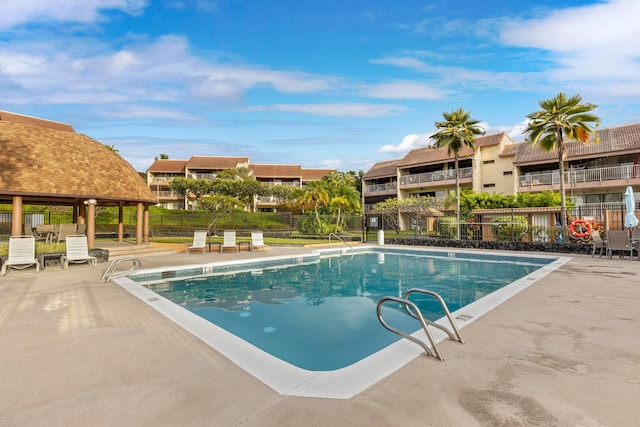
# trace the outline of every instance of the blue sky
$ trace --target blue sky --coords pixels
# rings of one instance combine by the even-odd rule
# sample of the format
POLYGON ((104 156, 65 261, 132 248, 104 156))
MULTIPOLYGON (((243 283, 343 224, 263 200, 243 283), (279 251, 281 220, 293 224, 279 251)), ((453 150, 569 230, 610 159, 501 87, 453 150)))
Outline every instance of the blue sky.
POLYGON ((139 171, 145 171, 161 152, 173 159, 187 159, 192 155, 249 156, 253 163, 293 163, 309 168, 328 167, 344 171, 370 168, 375 162, 403 157, 410 149, 424 146, 443 112, 462 107, 483 123, 488 133, 507 132, 519 143, 527 114, 538 109, 538 101, 555 96, 559 92, 582 94, 584 101, 596 104, 603 128, 640 122, 640 25, 640 3, 636 0, 583 1, 528 1, 306 0, 121 0, 0 0, 0 109, 70 123, 76 130, 115 148, 139 171))

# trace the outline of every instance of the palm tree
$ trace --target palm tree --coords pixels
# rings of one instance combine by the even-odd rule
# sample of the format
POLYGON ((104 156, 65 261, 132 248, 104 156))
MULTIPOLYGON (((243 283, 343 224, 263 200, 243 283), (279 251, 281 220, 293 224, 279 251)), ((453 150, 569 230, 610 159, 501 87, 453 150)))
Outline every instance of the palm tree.
POLYGON ((600 120, 597 116, 589 113, 597 106, 589 103, 584 104, 580 95, 576 94, 569 98, 562 92, 552 98, 538 102, 542 109, 527 115, 529 122, 525 132, 526 140, 533 145, 538 145, 545 151, 557 151, 560 180, 561 206, 561 228, 565 231, 567 224, 564 167, 567 152, 567 148, 564 137, 587 144, 590 135, 595 130, 590 124, 595 122, 595 127, 599 126, 600 120))
POLYGON ((360 194, 356 188, 349 185, 343 184, 334 188, 331 193, 330 206, 331 206, 337 209, 337 218, 336 223, 337 227, 341 227, 341 213, 343 209, 346 213, 360 210, 360 194))
POLYGON ((303 188, 304 192, 302 196, 302 203, 309 203, 313 204, 316 218, 318 223, 319 231, 322 227, 321 221, 319 217, 318 209, 320 205, 325 205, 329 203, 329 194, 327 190, 325 182, 321 181, 311 181, 304 185, 303 188))
POLYGON ((452 113, 444 112, 443 115, 444 121, 435 122, 436 132, 429 137, 434 141, 433 148, 437 149, 442 148, 447 148, 447 152, 449 156, 453 153, 454 157, 454 162, 456 186, 456 198, 457 238, 460 239, 460 190, 458 168, 459 153, 463 146, 475 151, 475 136, 484 134, 485 130, 477 124, 480 122, 471 118, 470 113, 465 111, 462 107, 457 110, 452 110, 452 113))

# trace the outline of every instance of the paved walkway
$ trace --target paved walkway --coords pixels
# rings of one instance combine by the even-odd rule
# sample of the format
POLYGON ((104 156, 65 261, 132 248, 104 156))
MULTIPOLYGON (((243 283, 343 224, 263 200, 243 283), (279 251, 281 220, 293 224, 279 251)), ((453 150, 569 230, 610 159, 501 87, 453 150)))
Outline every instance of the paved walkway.
MULTIPOLYGON (((80 264, 65 271, 52 265, 40 273, 14 270, 0 280, 0 426, 417 426, 637 426, 640 411, 640 262, 577 255, 572 261, 463 329, 466 345, 444 342, 439 347, 448 359, 444 362, 420 356, 402 369, 349 400, 318 399, 281 396, 117 285, 105 285, 98 279, 106 265, 101 263, 96 270, 80 264)), ((234 254, 166 255, 142 258, 145 267, 182 264, 196 260, 262 256, 263 252, 234 254)), ((269 255, 304 252, 308 249, 273 247, 269 255)))

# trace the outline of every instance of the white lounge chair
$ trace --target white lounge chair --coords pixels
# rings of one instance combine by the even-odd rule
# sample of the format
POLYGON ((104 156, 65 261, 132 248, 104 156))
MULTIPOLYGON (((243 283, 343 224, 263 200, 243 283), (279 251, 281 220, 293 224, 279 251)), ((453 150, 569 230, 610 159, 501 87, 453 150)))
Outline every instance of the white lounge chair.
POLYGON ((87 262, 91 267, 95 268, 97 263, 97 258, 89 255, 88 251, 87 236, 85 235, 68 235, 66 238, 66 254, 61 257, 61 265, 64 269, 68 269, 69 263, 82 263, 87 262))
POLYGON ((40 264, 35 255, 35 236, 14 236, 9 238, 9 251, 8 258, 2 265, 1 273, 3 277, 7 273, 9 268, 24 269, 32 265, 36 265, 36 272, 40 272, 40 264))
POLYGON ((197 250, 201 250, 204 255, 206 248, 207 230, 196 230, 194 233, 193 242, 191 246, 188 246, 185 250, 185 254, 189 254, 190 251, 197 250))
POLYGON ((251 234, 251 250, 268 250, 268 246, 264 244, 264 239, 263 232, 261 231, 252 231, 251 234))
POLYGON ((236 231, 234 230, 228 230, 224 232, 223 238, 223 242, 220 246, 220 252, 223 252, 225 248, 226 249, 232 249, 237 252, 238 248, 236 242, 236 231))

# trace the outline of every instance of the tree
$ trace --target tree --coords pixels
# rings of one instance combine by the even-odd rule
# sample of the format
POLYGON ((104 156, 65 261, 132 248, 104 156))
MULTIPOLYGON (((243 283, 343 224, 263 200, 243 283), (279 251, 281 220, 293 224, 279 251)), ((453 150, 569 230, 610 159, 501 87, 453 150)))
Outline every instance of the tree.
POLYGON ((104 144, 106 148, 107 148, 113 152, 116 153, 120 152, 119 151, 113 144, 111 145, 104 144))
POLYGON ((248 168, 240 167, 238 168, 232 168, 220 171, 216 176, 212 183, 212 191, 216 194, 224 195, 237 198, 247 207, 253 211, 255 198, 267 194, 268 190, 265 184, 259 182, 252 176, 252 172, 248 168))
POLYGON ((311 181, 304 185, 303 188, 304 192, 301 199, 302 203, 308 203, 313 206, 318 225, 320 231, 322 228, 322 224, 320 219, 318 210, 320 207, 328 204, 330 200, 329 193, 326 185, 324 181, 311 181))
MULTIPOLYGON (((470 113, 465 111, 462 107, 450 113, 444 112, 443 115, 444 121, 435 122, 436 132, 429 137, 434 141, 433 148, 447 148, 448 155, 454 154, 454 163, 456 187, 456 217, 459 224, 461 219, 460 212, 460 191, 458 167, 459 153, 463 147, 467 147, 472 150, 475 150, 475 136, 484 134, 485 130, 477 124, 480 122, 471 118, 470 113)), ((457 238, 460 239, 460 232, 458 226, 457 238)))
MULTIPOLYGON (((171 191, 185 199, 190 196, 194 196, 197 202, 200 197, 211 192, 211 182, 205 179, 200 179, 196 180, 182 177, 176 177, 170 182, 169 187, 171 191)), ((187 205, 185 203, 185 209, 187 209, 187 205)))
MULTIPOLYGON (((420 220, 420 216, 424 216, 426 212, 428 212, 433 209, 440 210, 443 208, 442 200, 438 198, 427 196, 415 196, 400 200, 396 198, 388 199, 382 202, 375 204, 372 208, 372 213, 382 213, 385 217, 385 222, 395 229, 396 233, 400 233, 400 214, 407 214, 410 218, 410 220, 416 222, 416 234, 419 231, 418 226, 420 220)), ((430 214, 434 213, 432 210, 430 214)))
POLYGON ((154 161, 155 160, 162 159, 164 160, 169 159, 169 156, 166 154, 162 153, 158 156, 160 157, 155 157, 154 161))
POLYGON ((200 198, 199 206, 211 213, 211 221, 208 227, 208 231, 213 227, 215 235, 216 232, 216 224, 218 219, 226 214, 242 210, 242 202, 235 198, 229 196, 219 195, 207 195, 200 198))
POLYGON ((347 213, 357 211, 359 211, 361 203, 360 194, 355 187, 344 184, 331 189, 330 190, 330 198, 329 205, 337 210, 337 214, 336 225, 339 230, 341 227, 341 213, 343 209, 347 213))
POLYGON ((543 150, 552 152, 557 150, 560 180, 561 212, 561 228, 565 231, 567 224, 564 163, 566 159, 567 149, 564 137, 586 144, 589 139, 589 135, 595 131, 591 124, 595 123, 595 127, 599 126, 600 118, 590 113, 597 105, 582 102, 581 95, 575 94, 569 98, 562 92, 553 98, 539 101, 540 110, 527 115, 529 122, 525 132, 526 140, 534 146, 539 145, 543 150))

